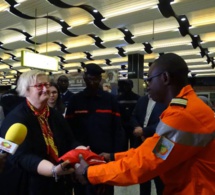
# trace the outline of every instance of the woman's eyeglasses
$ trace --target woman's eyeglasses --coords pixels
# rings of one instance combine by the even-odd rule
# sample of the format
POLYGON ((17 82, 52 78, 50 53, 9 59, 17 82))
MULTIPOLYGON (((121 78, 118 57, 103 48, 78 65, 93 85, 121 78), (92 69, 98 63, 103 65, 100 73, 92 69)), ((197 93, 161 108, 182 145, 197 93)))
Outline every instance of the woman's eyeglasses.
POLYGON ((28 86, 30 87, 34 87, 38 89, 36 90, 42 90, 43 88, 44 87, 49 88, 50 87, 50 83, 38 83, 40 84, 36 84, 32 86, 28 86))

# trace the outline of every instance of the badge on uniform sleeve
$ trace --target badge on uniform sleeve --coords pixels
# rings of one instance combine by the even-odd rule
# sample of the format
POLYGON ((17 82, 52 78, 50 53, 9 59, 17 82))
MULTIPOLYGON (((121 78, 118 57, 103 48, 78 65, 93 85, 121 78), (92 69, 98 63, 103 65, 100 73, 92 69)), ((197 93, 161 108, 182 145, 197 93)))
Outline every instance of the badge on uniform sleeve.
POLYGON ((174 146, 174 143, 168 139, 163 136, 161 136, 156 145, 154 149, 153 148, 153 153, 158 157, 164 160, 166 160, 166 159, 169 155, 174 146))

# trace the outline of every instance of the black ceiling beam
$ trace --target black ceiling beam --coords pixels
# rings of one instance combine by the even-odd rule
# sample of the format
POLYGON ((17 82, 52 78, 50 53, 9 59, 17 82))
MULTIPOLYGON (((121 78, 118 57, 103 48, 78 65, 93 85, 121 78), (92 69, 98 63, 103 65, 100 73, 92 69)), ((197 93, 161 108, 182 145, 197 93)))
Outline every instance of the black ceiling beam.
POLYGON ((89 5, 84 4, 76 6, 70 5, 60 0, 56 1, 57 0, 49 0, 47 1, 54 5, 61 8, 80 8, 86 11, 94 17, 94 24, 99 28, 103 30, 109 30, 110 28, 103 23, 104 18, 105 19, 99 11, 95 8, 89 5))
POLYGON ((126 42, 130 44, 134 44, 135 43, 132 39, 134 36, 127 28, 123 27, 122 28, 118 28, 118 30, 119 30, 125 35, 124 38, 126 42))
POLYGON ((103 45, 102 44, 103 42, 101 38, 94 34, 89 34, 87 35, 94 39, 95 43, 95 45, 99 48, 103 48, 101 49, 107 48, 103 45))
POLYGON ((201 39, 199 35, 194 35, 190 33, 189 29, 191 26, 188 19, 186 15, 177 15, 174 11, 171 5, 172 0, 159 0, 159 2, 158 7, 163 16, 167 18, 171 16, 175 18, 179 24, 179 31, 182 36, 184 36, 188 35, 191 37, 192 41, 193 42, 191 42, 194 49, 195 49, 198 47, 199 47, 201 56, 204 57, 208 58, 207 59, 208 64, 211 63, 212 63, 212 68, 214 68, 213 63, 214 63, 212 59, 209 56, 209 52, 207 48, 203 48, 201 44, 201 39))
POLYGON ((152 51, 153 48, 149 42, 145 42, 141 44, 145 45, 144 46, 144 51, 145 49, 146 53, 150 54, 154 51, 152 51))

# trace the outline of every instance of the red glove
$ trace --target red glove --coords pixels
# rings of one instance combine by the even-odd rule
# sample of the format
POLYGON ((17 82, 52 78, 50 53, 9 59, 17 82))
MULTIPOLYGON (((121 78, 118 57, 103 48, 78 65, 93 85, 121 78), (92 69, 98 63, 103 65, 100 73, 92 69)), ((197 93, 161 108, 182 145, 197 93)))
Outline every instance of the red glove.
POLYGON ((77 163, 79 163, 79 154, 82 154, 84 160, 90 165, 96 165, 106 163, 103 156, 100 156, 90 150, 82 149, 74 149, 72 150, 71 150, 62 156, 57 160, 62 161, 64 161, 69 160, 72 166, 73 166, 77 163))

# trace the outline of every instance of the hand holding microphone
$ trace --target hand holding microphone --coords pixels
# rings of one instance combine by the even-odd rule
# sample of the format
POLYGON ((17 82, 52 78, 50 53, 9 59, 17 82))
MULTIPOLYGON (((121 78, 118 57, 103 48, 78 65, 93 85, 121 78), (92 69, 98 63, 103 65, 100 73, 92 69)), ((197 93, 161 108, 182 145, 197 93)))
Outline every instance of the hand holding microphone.
POLYGON ((3 171, 5 164, 7 156, 7 154, 6 153, 2 154, 4 153, 0 153, 0 173, 3 171))
POLYGON ((0 139, 0 153, 5 153, 14 154, 16 151, 18 147, 24 140, 27 134, 27 130, 26 126, 20 123, 15 123, 9 128, 5 136, 5 139, 1 138, 0 139))

